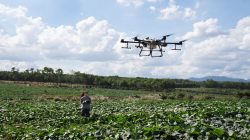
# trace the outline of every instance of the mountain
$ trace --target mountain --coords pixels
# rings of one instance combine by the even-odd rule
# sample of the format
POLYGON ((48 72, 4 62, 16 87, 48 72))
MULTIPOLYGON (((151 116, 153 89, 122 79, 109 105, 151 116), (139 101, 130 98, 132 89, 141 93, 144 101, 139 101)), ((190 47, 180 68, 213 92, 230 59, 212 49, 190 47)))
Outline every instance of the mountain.
POLYGON ((248 80, 246 80, 238 78, 233 78, 222 76, 205 76, 207 77, 197 78, 189 78, 189 80, 194 81, 200 82, 201 81, 212 80, 220 82, 226 82, 224 81, 233 82, 250 82, 249 78, 248 80))

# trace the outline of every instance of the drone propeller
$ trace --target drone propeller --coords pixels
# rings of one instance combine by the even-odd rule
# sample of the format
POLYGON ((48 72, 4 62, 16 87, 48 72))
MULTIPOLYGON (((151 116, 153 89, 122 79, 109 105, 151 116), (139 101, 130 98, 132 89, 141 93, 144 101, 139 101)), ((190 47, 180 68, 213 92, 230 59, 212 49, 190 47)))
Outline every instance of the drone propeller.
POLYGON ((183 40, 179 42, 184 42, 188 40, 183 40))
POLYGON ((139 41, 138 36, 136 36, 132 38, 134 41, 138 41, 138 39, 139 41))
POLYGON ((164 36, 163 35, 162 40, 166 40, 166 38, 173 35, 174 34, 169 34, 164 36))
POLYGON ((186 41, 188 40, 183 40, 178 42, 181 44, 186 41))
MULTIPOLYGON (((172 36, 173 34, 168 34, 168 35, 165 35, 165 37, 169 37, 169 36, 172 36)), ((163 37, 164 37, 164 36, 163 37)))

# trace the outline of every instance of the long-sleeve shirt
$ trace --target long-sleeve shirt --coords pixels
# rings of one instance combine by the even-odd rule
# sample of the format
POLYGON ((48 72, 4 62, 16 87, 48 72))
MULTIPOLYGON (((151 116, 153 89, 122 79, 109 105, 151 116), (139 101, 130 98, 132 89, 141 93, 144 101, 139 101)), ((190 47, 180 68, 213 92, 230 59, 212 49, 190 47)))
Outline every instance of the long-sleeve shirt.
POLYGON ((81 98, 81 108, 88 109, 90 109, 91 99, 89 96, 84 96, 82 97, 81 98))

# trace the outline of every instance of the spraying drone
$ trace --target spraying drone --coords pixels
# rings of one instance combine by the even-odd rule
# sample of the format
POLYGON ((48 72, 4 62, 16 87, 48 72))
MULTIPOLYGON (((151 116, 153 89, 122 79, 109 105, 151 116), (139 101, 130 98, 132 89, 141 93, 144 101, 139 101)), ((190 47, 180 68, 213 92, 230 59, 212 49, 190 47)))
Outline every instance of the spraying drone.
POLYGON ((129 43, 134 44, 135 44, 135 47, 140 49, 139 57, 140 56, 146 56, 157 57, 161 57, 163 56, 163 52, 166 52, 163 49, 163 47, 167 47, 167 45, 174 45, 174 48, 171 50, 182 50, 176 47, 179 46, 177 45, 182 46, 183 42, 187 41, 188 40, 184 40, 177 42, 166 42, 167 37, 171 36, 173 34, 171 34, 163 36, 161 39, 152 39, 148 37, 144 39, 139 39, 137 36, 131 39, 134 39, 131 41, 127 41, 123 39, 121 39, 121 43, 126 43, 126 47, 121 47, 127 49, 131 49, 131 47, 129 47, 129 43))

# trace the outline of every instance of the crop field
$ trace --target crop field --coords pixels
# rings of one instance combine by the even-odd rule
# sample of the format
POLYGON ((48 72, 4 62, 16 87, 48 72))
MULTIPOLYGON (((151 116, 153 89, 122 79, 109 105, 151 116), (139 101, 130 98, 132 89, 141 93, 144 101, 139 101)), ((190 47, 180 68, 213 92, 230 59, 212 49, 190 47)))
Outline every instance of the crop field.
POLYGON ((136 140, 141 139, 218 139, 250 139, 250 100, 245 99, 241 100, 234 99, 230 100, 221 98, 206 100, 204 99, 190 100, 185 99, 163 100, 156 98, 142 98, 145 97, 151 97, 152 92, 140 91, 113 90, 103 89, 93 89, 89 90, 90 94, 93 99, 91 107, 91 116, 87 118, 80 116, 79 94, 82 89, 78 88, 72 89, 68 88, 29 87, 21 85, 7 84, 0 84, 0 139, 12 140, 15 139, 42 139, 94 139, 132 139, 136 140), (104 98, 96 98, 100 96, 104 98))

